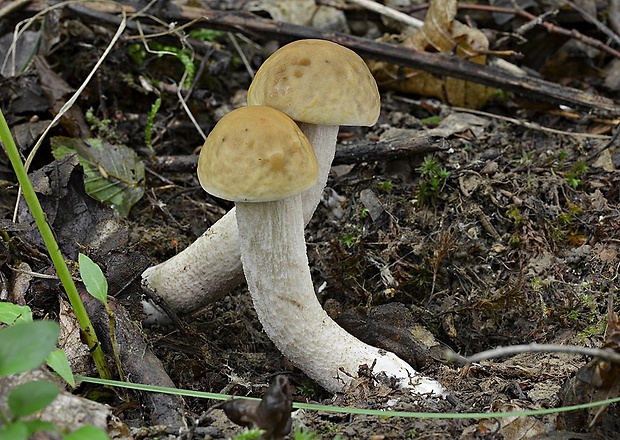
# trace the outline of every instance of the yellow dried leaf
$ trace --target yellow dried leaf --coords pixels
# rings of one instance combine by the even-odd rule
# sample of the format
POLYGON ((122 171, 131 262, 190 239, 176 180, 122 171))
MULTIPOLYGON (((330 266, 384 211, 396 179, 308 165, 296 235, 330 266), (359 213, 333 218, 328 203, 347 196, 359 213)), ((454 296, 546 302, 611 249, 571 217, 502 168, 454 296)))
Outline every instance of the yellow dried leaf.
MULTIPOLYGON (((421 51, 454 53, 471 61, 480 64, 486 64, 486 57, 484 53, 488 48, 488 41, 485 35, 480 30, 471 28, 453 19, 457 11, 457 0, 450 0, 444 1, 432 0, 422 27, 400 42, 404 46, 421 51)), ((475 108, 482 108, 493 93, 493 89, 485 86, 467 81, 449 77, 441 78, 429 73, 410 68, 397 66, 383 62, 371 62, 370 67, 381 87, 408 93, 436 97, 456 106, 475 108)))

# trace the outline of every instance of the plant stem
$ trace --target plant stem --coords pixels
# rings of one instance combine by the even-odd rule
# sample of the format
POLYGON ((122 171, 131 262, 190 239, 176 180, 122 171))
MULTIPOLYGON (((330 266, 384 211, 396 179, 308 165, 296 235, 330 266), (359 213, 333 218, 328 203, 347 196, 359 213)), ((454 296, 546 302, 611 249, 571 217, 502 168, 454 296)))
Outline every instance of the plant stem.
POLYGON ((79 324, 83 336, 90 351, 101 378, 111 378, 111 374, 99 343, 87 313, 53 233, 27 174, 3 113, 0 109, 0 136, 17 178, 28 206, 39 230, 54 266, 64 288, 79 324))

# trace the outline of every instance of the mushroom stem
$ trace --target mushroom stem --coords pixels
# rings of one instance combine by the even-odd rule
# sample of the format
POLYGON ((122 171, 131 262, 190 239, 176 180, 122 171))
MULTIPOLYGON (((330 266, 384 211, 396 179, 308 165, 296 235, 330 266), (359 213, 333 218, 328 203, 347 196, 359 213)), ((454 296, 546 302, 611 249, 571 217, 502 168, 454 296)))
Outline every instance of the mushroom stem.
POLYGON ((327 182, 332 163, 334 159, 339 126, 335 125, 321 125, 297 122, 298 126, 307 138, 312 146, 318 161, 319 169, 317 183, 308 190, 301 194, 301 198, 303 209, 303 224, 307 225, 314 213, 320 201, 327 182))
POLYGON ((440 383, 422 376, 406 363, 395 355, 365 344, 337 325, 322 308, 315 294, 307 259, 304 238, 304 222, 301 195, 277 201, 256 203, 237 202, 237 221, 239 232, 241 254, 245 275, 257 315, 266 333, 283 355, 330 392, 339 392, 356 376, 361 365, 374 366, 373 373, 384 372, 387 376, 396 378, 400 386, 409 388, 418 393, 443 395, 444 391, 440 383))
MULTIPOLYGON (((239 240, 236 221, 236 210, 233 208, 183 251, 166 261, 146 269, 142 275, 142 283, 163 299, 173 311, 182 314, 191 313, 217 301, 244 281, 239 249, 239 240)), ((304 225, 308 223, 319 203, 328 178, 335 152, 336 139, 339 126, 321 125, 300 123, 299 126, 312 145, 318 160, 319 172, 317 183, 302 194, 303 215, 304 225)))

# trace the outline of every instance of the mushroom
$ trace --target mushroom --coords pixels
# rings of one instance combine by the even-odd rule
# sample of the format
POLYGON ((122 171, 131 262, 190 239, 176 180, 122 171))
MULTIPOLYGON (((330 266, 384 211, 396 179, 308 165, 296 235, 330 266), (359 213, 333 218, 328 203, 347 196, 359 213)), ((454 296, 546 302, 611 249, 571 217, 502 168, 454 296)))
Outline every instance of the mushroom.
POLYGON ((318 164, 310 144, 293 120, 280 111, 265 106, 249 106, 232 111, 221 119, 207 138, 199 156, 198 174, 201 185, 208 193, 236 202, 236 215, 243 269, 256 312, 265 332, 284 356, 331 393, 340 391, 356 376, 361 365, 374 366, 374 372, 382 372, 420 393, 443 394, 443 388, 436 381, 423 377, 395 355, 365 344, 337 325, 322 308, 315 294, 307 258, 304 237, 304 223, 301 193, 316 183, 318 164))
MULTIPOLYGON (((339 125, 373 125, 379 116, 380 98, 375 80, 363 60, 354 52, 338 44, 323 40, 300 40, 284 46, 272 54, 263 64, 256 74, 248 93, 248 103, 254 105, 266 105, 280 110, 296 121, 314 148, 319 164, 319 176, 315 185, 302 194, 304 225, 309 222, 319 202, 326 183, 334 155, 339 125)), ((143 285, 156 293, 177 313, 190 313, 215 302, 243 281, 243 273, 240 259, 235 208, 214 224, 207 231, 185 250, 168 260, 145 270, 142 276, 143 285), (210 268, 205 273, 204 267, 210 268)))

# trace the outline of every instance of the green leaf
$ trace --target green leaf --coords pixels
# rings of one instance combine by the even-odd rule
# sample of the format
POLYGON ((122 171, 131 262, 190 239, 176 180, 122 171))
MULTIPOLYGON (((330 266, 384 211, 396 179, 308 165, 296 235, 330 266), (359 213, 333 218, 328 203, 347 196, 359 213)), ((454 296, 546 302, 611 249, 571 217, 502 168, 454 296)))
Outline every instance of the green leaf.
POLYGON ((46 421, 35 419, 36 420, 22 421, 18 422, 18 423, 25 425, 27 429, 29 438, 33 434, 40 431, 45 431, 54 432, 58 431, 57 427, 53 423, 46 421))
POLYGON ((32 322, 32 313, 30 307, 26 306, 22 306, 8 302, 0 302, 0 322, 11 325, 15 323, 32 322))
POLYGON ((8 396, 7 401, 10 410, 14 418, 18 419, 35 413, 47 407, 59 394, 59 389, 56 383, 43 380, 38 380, 24 383, 13 388, 8 396))
POLYGON ((55 348, 59 333, 59 327, 58 323, 51 321, 34 321, 27 323, 21 323, 0 330, 0 377, 27 371, 31 370, 42 364, 50 352, 55 348))
POLYGON ((87 256, 81 253, 78 256, 79 269, 81 277, 88 292, 95 298, 107 305, 107 300, 108 286, 107 281, 100 267, 87 256))
POLYGON ((22 422, 18 422, 7 425, 0 426, 0 440, 27 440, 29 436, 29 432, 28 428, 26 424, 22 422))
POLYGON ((114 144, 97 138, 85 139, 76 139, 60 137, 55 137, 50 140, 54 157, 58 159, 70 154, 76 153, 86 175, 85 184, 86 192, 92 197, 110 205, 122 216, 127 216, 132 206, 141 199, 144 193, 143 183, 145 176, 145 167, 133 150, 122 144, 114 144))
POLYGON ((90 425, 85 425, 77 430, 63 437, 64 440, 107 440, 109 438, 105 432, 98 428, 94 426, 90 425))
POLYGON ((47 356, 46 361, 47 365, 57 373, 63 379, 72 387, 76 387, 75 379, 73 375, 72 371, 67 359, 66 354, 63 349, 56 349, 47 356))

